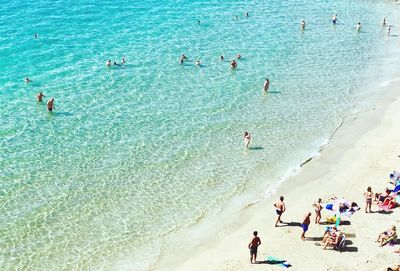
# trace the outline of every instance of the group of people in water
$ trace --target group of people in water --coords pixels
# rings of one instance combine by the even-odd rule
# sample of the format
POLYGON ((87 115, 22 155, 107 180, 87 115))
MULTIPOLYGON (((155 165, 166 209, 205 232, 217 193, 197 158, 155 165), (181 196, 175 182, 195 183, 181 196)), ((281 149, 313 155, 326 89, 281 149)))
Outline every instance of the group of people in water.
MULTIPOLYGON (((54 99, 53 97, 49 99, 46 104, 48 111, 51 112, 55 109, 54 104, 54 99)), ((41 103, 43 102, 43 98, 46 97, 43 93, 44 92, 41 92, 36 95, 37 102, 41 103)), ((28 83, 26 84, 33 82, 29 77, 26 77, 25 79, 25 83, 28 83)))
MULTIPOLYGON (((188 59, 184 52, 180 57, 179 60, 179 64, 184 64, 184 62, 188 60, 188 59)), ((238 65, 235 59, 233 59, 232 61, 231 59, 230 65, 231 69, 236 69, 238 65)), ((201 66, 201 62, 198 58, 195 62, 196 67, 197 66, 201 66)), ((223 55, 220 55, 220 61, 225 61, 225 59, 223 55)), ((241 58, 241 54, 239 52, 236 56, 237 59, 239 59, 241 58)))
POLYGON ((117 63, 115 60, 112 64, 111 60, 107 60, 106 63, 106 67, 117 66, 121 66, 125 64, 126 64, 126 62, 125 58, 122 58, 121 63, 117 63))

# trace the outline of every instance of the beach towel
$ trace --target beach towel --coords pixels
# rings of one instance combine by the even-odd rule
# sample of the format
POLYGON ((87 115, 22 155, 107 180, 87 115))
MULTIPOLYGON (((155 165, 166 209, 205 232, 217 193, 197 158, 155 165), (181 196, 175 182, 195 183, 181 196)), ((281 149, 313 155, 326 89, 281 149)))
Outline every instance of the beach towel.
POLYGON ((396 203, 393 201, 393 197, 391 196, 390 196, 386 198, 382 204, 378 204, 378 208, 381 210, 383 210, 387 212, 391 209, 395 207, 396 203))
POLYGON ((277 258, 273 256, 267 256, 266 259, 267 262, 271 264, 275 264, 279 266, 287 268, 291 267, 291 264, 290 264, 285 260, 277 258))

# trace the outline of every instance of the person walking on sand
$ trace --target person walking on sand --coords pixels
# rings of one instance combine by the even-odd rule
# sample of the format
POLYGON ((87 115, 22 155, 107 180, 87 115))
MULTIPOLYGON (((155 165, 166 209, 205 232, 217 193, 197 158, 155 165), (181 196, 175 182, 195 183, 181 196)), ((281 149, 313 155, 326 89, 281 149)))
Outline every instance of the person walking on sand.
POLYGON ((306 239, 305 234, 308 230, 308 228, 310 224, 310 222, 311 212, 309 212, 304 218, 302 223, 301 226, 303 230, 302 234, 301 235, 301 239, 304 240, 306 239))
POLYGON ((368 213, 368 209, 370 214, 372 212, 371 209, 372 201, 374 194, 372 191, 372 188, 370 186, 367 188, 367 192, 364 193, 364 198, 365 196, 366 202, 365 213, 368 213))
POLYGON ((248 245, 248 247, 250 250, 250 262, 253 263, 251 264, 256 263, 257 253, 258 246, 261 244, 261 239, 257 236, 259 232, 255 231, 253 233, 254 236, 248 245))
POLYGON ((47 103, 47 107, 48 111, 52 112, 54 108, 54 98, 51 98, 47 103))
POLYGON ((278 225, 278 223, 284 223, 281 220, 281 215, 286 211, 286 207, 284 201, 284 197, 282 196, 280 198, 280 201, 274 204, 275 208, 276 206, 276 212, 278 216, 277 221, 276 219, 275 227, 279 226, 278 225))
POLYGON ((267 92, 269 88, 270 82, 268 78, 266 78, 266 82, 265 80, 263 87, 263 92, 266 93, 267 93, 267 92))
POLYGON ((321 212, 323 208, 321 204, 322 201, 320 197, 317 202, 313 204, 313 206, 315 209, 316 216, 315 220, 315 224, 320 224, 321 216, 321 212))
POLYGON ((244 137, 244 142, 245 148, 248 148, 249 145, 251 140, 251 136, 249 132, 245 131, 244 135, 243 139, 244 137))
POLYGON ((42 102, 43 97, 47 97, 41 92, 36 96, 38 102, 42 102))

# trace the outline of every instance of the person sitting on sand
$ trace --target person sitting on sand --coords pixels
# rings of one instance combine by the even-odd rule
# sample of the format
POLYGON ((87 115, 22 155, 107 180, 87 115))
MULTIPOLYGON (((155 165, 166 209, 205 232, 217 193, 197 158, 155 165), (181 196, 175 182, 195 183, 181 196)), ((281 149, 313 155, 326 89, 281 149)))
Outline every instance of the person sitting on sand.
POLYGON ((257 253, 258 246, 261 244, 261 239, 257 236, 259 232, 255 231, 253 233, 254 236, 248 245, 248 247, 250 250, 250 262, 253 263, 251 264, 256 263, 257 253))
POLYGON ((313 206, 315 210, 316 215, 315 220, 315 224, 320 224, 321 216, 321 212, 323 208, 321 204, 322 201, 320 197, 317 202, 313 204, 313 206))
POLYGON ((265 80, 263 87, 263 92, 266 93, 267 93, 269 88, 270 82, 268 78, 266 78, 266 82, 265 80))
POLYGON ((330 239, 332 235, 336 236, 336 234, 338 231, 337 227, 335 226, 331 227, 327 227, 326 231, 325 231, 322 241, 323 245, 329 237, 330 239))
POLYGON ((302 234, 301 235, 301 239, 304 240, 306 239, 305 234, 308 230, 308 229, 310 222, 311 212, 309 212, 304 218, 302 223, 301 226, 303 230, 302 234))
POLYGON ((343 238, 343 233, 339 231, 334 233, 328 238, 327 237, 325 244, 323 245, 323 249, 325 249, 329 246, 330 246, 334 247, 339 245, 343 238))
POLYGON ((47 103, 47 107, 48 111, 52 112, 54 108, 54 98, 51 98, 47 103))
POLYGON ((381 193, 376 193, 375 196, 375 202, 378 204, 383 203, 386 198, 390 196, 391 190, 387 188, 386 188, 385 192, 381 193))
POLYGON ((370 186, 367 188, 367 192, 364 193, 364 198, 365 196, 366 202, 365 213, 368 213, 368 209, 370 213, 372 212, 371 209, 372 202, 373 196, 374 195, 372 191, 372 189, 370 186))
POLYGON ((400 265, 399 264, 395 264, 397 265, 394 265, 390 267, 387 268, 387 271, 400 271, 400 265))
POLYGON ((36 97, 38 102, 42 102, 42 98, 45 97, 46 97, 41 91, 36 97))
POLYGON ((24 81, 26 82, 24 83, 28 83, 33 82, 30 78, 29 80, 29 77, 26 77, 24 81))
POLYGON ((276 212, 278 216, 277 221, 276 219, 275 227, 279 226, 278 225, 278 223, 284 223, 281 220, 281 215, 286 211, 286 207, 284 202, 284 198, 282 195, 279 202, 274 204, 274 205, 276 208, 276 212))
POLYGON ((248 148, 249 145, 251 140, 251 136, 249 132, 245 131, 243 138, 244 138, 244 142, 245 148, 248 148))
POLYGON ((235 69, 237 66, 237 62, 234 60, 232 60, 230 65, 232 69, 235 69))
POLYGON ((394 237, 397 233, 396 232, 396 226, 393 225, 390 229, 379 234, 378 239, 375 241, 380 243, 380 246, 383 246, 385 242, 386 242, 390 239, 394 237))

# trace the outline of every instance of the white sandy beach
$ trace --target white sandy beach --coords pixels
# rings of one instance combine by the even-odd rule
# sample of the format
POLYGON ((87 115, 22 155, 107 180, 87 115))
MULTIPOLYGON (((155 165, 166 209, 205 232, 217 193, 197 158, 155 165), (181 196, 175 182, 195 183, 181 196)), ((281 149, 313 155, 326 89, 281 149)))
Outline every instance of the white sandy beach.
MULTIPOLYGON (((386 270, 385 268, 400 261, 399 255, 393 252, 398 246, 379 247, 375 241, 379 233, 394 225, 400 226, 398 216, 400 209, 396 208, 392 214, 375 213, 369 214, 364 213, 365 202, 363 194, 368 186, 372 186, 373 192, 383 192, 389 179, 389 174, 395 170, 400 170, 400 147, 398 140, 400 133, 399 117, 400 99, 393 99, 388 96, 397 97, 399 84, 394 82, 383 88, 388 95, 369 111, 358 113, 347 117, 342 125, 333 136, 328 146, 316 157, 302 167, 300 173, 286 181, 272 198, 264 200, 239 213, 236 222, 219 233, 218 237, 199 247, 196 253, 187 256, 186 260, 171 266, 161 260, 153 270, 281 270, 286 268, 269 264, 250 264, 247 244, 251 240, 253 231, 257 230, 262 241, 257 260, 262 261, 269 255, 286 260, 293 266, 288 270, 386 270), (274 227, 276 216, 273 203, 277 201, 280 195, 284 195, 287 209, 282 218, 284 222, 300 222, 308 211, 312 212, 312 222, 306 237, 322 237, 326 225, 314 225, 314 213, 312 204, 320 197, 324 200, 333 196, 342 197, 357 202, 362 209, 349 219, 350 225, 342 225, 340 229, 349 236, 346 251, 342 252, 327 250, 315 245, 315 240, 302 241, 300 237, 302 230, 297 226, 274 227)), ((323 210, 321 223, 332 214, 323 210)), ((377 211, 378 207, 374 204, 371 211, 377 211)))

